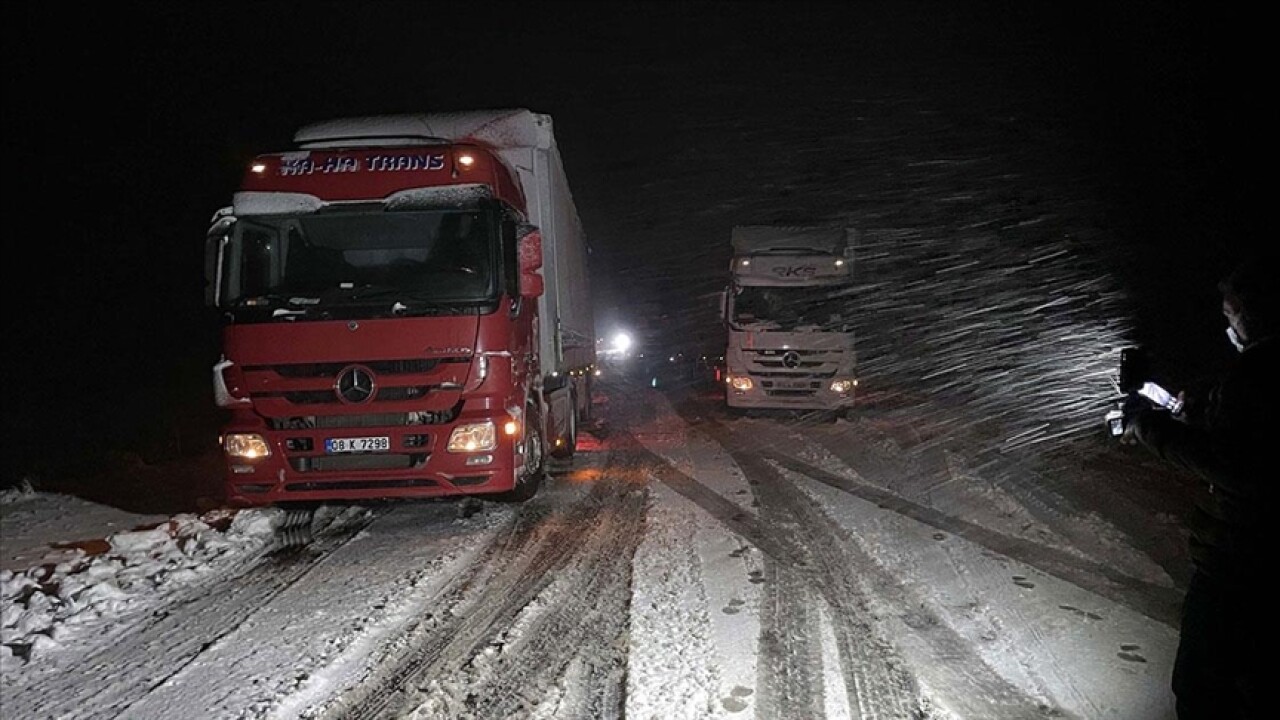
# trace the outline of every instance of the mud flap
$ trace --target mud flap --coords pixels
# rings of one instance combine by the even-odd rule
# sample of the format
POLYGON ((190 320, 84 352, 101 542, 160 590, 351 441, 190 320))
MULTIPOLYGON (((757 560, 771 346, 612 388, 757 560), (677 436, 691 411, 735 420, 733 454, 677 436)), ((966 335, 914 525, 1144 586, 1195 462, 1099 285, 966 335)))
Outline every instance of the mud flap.
POLYGON ((273 551, 277 551, 304 546, 310 543, 314 539, 313 524, 316 508, 312 507, 288 508, 282 523, 276 528, 273 551))
POLYGON ((551 448, 557 447, 557 441, 567 440, 571 431, 570 422, 571 414, 575 411, 573 394, 569 385, 565 385, 546 394, 547 406, 549 413, 546 425, 548 437, 547 445, 551 448))

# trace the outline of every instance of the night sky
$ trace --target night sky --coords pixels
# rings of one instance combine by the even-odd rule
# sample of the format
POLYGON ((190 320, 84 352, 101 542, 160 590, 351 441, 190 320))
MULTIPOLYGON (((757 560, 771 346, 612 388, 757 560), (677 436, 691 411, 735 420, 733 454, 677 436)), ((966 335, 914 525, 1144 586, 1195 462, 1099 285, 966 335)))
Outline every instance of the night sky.
POLYGON ((552 115, 581 216, 591 241, 603 317, 626 300, 651 300, 691 332, 719 332, 682 308, 719 280, 718 250, 707 254, 707 274, 679 282, 633 272, 647 257, 678 252, 616 220, 624 211, 664 213, 642 205, 648 181, 630 170, 648 165, 678 176, 725 118, 794 106, 797 117, 852 88, 866 67, 916 92, 965 98, 965 67, 997 68, 984 87, 1009 88, 1006 102, 1070 125, 1108 163, 1113 219, 1139 259, 1116 271, 1148 307, 1205 314, 1187 319, 1195 328, 1216 327, 1214 281, 1266 231, 1276 116, 1263 63, 1265 21, 1185 3, 500 3, 309 3, 147 3, 80 7, 22 4, 9 11, 4 51, 8 240, 4 484, 28 474, 82 472, 111 452, 172 453, 209 443, 214 420, 208 369, 217 356, 216 324, 203 306, 202 242, 212 213, 227 203, 243 168, 253 154, 285 148, 294 128, 317 119, 370 114, 523 107, 552 115), (610 292, 622 272, 632 273, 628 299, 610 292))

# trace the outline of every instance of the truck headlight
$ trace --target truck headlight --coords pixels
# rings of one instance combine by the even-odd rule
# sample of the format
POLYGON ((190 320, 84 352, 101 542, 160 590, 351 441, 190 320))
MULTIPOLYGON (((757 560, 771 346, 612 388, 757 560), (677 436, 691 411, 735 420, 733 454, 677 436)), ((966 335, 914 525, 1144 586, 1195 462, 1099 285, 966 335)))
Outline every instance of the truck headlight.
POLYGON ((483 422, 459 425, 452 430, 447 445, 447 451, 453 453, 460 453, 490 451, 496 448, 496 431, 494 422, 489 419, 483 422))
POLYGON ((856 380, 844 379, 833 380, 830 386, 830 391, 840 394, 848 394, 856 386, 857 382, 856 380))
POLYGON ((224 452, 228 457, 249 460, 268 457, 272 454, 269 445, 261 435, 256 433, 231 433, 224 436, 223 441, 224 452))
POLYGON ((747 391, 753 389, 753 382, 749 377, 741 376, 730 376, 729 383, 732 388, 737 391, 747 391))

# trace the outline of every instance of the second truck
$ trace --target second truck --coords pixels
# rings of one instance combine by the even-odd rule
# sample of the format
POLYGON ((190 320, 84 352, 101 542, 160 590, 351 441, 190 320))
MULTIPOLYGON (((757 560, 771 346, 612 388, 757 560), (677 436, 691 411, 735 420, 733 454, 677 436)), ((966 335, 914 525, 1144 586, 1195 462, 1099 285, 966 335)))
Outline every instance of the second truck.
POLYGON ((342 119, 305 126, 294 135, 294 148, 256 157, 229 206, 216 214, 207 241, 207 300, 222 316, 222 357, 213 370, 215 399, 229 414, 221 435, 227 500, 242 506, 383 498, 475 495, 519 501, 532 497, 542 480, 547 456, 572 457, 579 423, 590 413, 595 347, 586 244, 548 115, 517 109, 342 119))
POLYGON ((828 412, 838 416, 849 414, 854 406, 857 383, 852 314, 852 267, 855 232, 845 228, 754 226, 733 227, 730 279, 721 308, 727 331, 725 362, 725 399, 730 410, 784 409, 828 412))

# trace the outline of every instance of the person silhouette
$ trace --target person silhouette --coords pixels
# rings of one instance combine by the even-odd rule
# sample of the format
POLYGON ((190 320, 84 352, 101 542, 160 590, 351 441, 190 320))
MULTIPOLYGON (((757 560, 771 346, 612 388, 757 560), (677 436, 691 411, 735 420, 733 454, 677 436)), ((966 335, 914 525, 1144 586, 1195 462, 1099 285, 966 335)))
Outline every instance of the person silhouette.
POLYGON ((1280 480, 1273 444, 1280 438, 1276 411, 1269 396, 1276 390, 1276 297, 1277 277, 1267 264, 1256 261, 1242 264, 1219 284, 1229 340, 1239 353, 1234 364, 1203 397, 1186 398, 1182 412, 1175 414, 1152 407, 1141 408, 1129 421, 1121 439, 1126 444, 1141 445, 1163 459, 1185 469, 1205 481, 1190 526, 1189 549, 1194 568, 1183 603, 1180 639, 1171 683, 1179 720, 1261 718, 1263 703, 1263 660, 1275 636, 1276 610, 1257 584, 1266 582, 1268 567, 1275 562, 1268 523, 1276 512, 1276 487, 1280 480))

